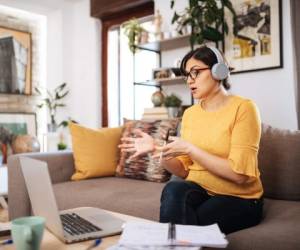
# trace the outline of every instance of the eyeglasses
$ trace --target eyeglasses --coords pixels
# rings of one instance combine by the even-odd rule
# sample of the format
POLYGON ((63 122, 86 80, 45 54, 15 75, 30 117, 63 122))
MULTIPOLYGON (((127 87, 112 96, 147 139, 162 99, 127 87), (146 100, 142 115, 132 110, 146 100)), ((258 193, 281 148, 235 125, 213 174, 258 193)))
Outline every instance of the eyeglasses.
POLYGON ((205 70, 210 69, 209 67, 203 68, 194 68, 194 67, 189 71, 191 72, 186 72, 185 77, 184 75, 184 79, 187 83, 187 81, 189 77, 193 80, 194 80, 198 77, 201 72, 205 70))

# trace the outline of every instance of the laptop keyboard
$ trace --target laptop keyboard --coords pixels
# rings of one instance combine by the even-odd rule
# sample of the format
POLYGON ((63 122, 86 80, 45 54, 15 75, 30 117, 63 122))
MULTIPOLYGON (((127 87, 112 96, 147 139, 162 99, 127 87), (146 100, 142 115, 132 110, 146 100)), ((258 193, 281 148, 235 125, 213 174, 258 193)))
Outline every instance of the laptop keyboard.
POLYGON ((61 214, 60 217, 61 218, 64 230, 70 234, 71 235, 79 235, 83 234, 96 232, 98 231, 102 231, 102 229, 94 225, 88 221, 84 219, 78 215, 74 213, 69 213, 71 214, 61 214))

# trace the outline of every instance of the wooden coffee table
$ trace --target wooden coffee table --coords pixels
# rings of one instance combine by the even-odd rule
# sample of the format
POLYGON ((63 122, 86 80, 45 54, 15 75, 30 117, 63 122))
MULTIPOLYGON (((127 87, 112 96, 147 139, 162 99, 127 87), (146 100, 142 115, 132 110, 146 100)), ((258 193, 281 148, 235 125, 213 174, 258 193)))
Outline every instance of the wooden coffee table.
MULTIPOLYGON (((71 250, 80 249, 84 250, 93 243, 93 240, 81 242, 79 243, 69 244, 65 244, 55 237, 52 233, 47 230, 45 230, 41 247, 41 250, 71 250)), ((99 247, 95 248, 95 250, 98 249, 98 250, 105 249, 116 244, 118 242, 120 235, 115 235, 117 236, 111 236, 102 238, 102 241, 99 247)), ((149 220, 144 219, 132 216, 122 214, 108 211, 106 211, 121 219, 125 221, 142 221, 146 222, 147 220, 149 223, 149 220)), ((1 246, 1 250, 15 250, 15 249, 14 245, 9 245, 5 246, 1 246)), ((0 238, 1 241, 5 239, 4 237, 0 238)))

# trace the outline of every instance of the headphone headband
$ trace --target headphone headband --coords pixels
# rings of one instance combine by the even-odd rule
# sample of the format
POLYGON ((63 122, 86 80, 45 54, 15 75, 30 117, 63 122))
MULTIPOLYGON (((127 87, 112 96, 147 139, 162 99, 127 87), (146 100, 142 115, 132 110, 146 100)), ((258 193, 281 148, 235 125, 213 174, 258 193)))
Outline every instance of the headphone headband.
POLYGON ((218 49, 214 47, 206 46, 208 48, 214 53, 217 59, 217 63, 213 65, 211 70, 212 72, 212 76, 217 80, 223 80, 227 78, 230 72, 229 73, 229 68, 225 62, 225 61, 221 53, 218 49))
POLYGON ((214 53, 217 58, 218 63, 224 63, 223 57, 218 49, 214 47, 208 46, 205 47, 209 48, 214 53))

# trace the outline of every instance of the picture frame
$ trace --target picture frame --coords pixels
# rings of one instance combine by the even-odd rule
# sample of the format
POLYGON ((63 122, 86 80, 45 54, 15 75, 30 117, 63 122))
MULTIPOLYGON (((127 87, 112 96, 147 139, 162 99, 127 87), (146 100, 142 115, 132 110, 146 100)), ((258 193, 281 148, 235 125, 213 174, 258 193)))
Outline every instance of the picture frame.
POLYGON ((230 67, 234 68, 233 73, 240 73, 264 70, 274 69, 283 67, 282 42, 282 5, 281 0, 263 0, 259 1, 251 0, 234 0, 232 3, 237 15, 236 21, 233 30, 232 16, 229 12, 225 12, 225 17, 228 24, 228 33, 224 39, 224 53, 230 67))
POLYGON ((37 135, 37 128, 36 113, 0 113, 0 128, 3 127, 13 133, 19 135, 28 134, 36 137, 37 135))
POLYGON ((32 44, 31 33, 6 27, 0 26, 0 67, 1 71, 0 76, 0 93, 7 94, 16 94, 31 95, 32 91, 32 44))

